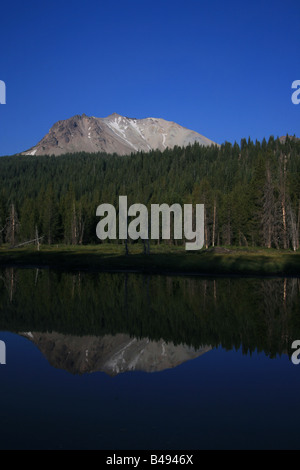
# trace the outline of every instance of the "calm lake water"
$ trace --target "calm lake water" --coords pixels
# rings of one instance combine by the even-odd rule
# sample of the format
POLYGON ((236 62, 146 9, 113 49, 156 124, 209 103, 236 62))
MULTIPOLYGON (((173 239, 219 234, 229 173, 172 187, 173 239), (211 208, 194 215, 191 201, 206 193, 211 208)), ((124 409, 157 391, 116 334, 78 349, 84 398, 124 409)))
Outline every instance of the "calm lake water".
POLYGON ((291 362, 293 340, 300 339, 300 279, 212 279, 121 274, 62 273, 45 270, 9 269, 0 270, 0 340, 6 344, 6 365, 0 365, 0 414, 1 420, 0 449, 179 449, 300 448, 300 367, 291 362))

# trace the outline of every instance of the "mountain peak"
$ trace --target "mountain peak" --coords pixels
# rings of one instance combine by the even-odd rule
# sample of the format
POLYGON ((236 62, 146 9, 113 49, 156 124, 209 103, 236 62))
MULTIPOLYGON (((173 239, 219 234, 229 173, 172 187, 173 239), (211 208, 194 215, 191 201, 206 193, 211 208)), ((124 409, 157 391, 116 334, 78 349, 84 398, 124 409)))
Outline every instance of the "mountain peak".
POLYGON ((60 155, 66 153, 86 152, 90 153, 103 152, 124 155, 140 151, 147 152, 157 149, 162 150, 176 146, 184 147, 197 142, 201 145, 207 146, 214 145, 212 141, 196 132, 185 128, 176 123, 153 117, 143 119, 129 118, 114 112, 105 118, 90 117, 85 114, 77 115, 65 120, 56 122, 45 137, 36 145, 21 154, 26 155, 60 155))

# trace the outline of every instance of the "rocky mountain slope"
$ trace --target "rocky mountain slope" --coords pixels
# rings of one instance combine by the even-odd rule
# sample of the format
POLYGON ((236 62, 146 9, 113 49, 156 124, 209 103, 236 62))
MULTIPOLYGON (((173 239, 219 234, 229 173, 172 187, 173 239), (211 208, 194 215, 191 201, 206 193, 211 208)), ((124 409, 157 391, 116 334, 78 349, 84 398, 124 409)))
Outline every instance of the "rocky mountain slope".
POLYGON ((193 131, 183 127, 173 122, 155 118, 135 119, 121 116, 115 113, 105 118, 88 117, 84 114, 75 116, 69 119, 55 123, 48 133, 39 143, 21 154, 26 155, 60 155, 64 153, 72 153, 83 151, 91 153, 98 152, 115 153, 119 155, 129 154, 133 152, 144 151, 146 152, 154 149, 158 149, 162 151, 168 147, 172 148, 175 146, 186 146, 191 143, 197 142, 202 145, 207 146, 214 144, 211 140, 193 131))

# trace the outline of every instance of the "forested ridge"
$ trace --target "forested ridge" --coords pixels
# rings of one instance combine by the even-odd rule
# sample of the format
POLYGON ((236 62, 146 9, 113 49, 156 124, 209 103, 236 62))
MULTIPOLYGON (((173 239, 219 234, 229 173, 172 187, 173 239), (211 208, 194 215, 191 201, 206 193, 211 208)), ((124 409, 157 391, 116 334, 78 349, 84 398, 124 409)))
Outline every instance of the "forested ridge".
MULTIPOLYGON (((128 195, 128 204, 139 203, 149 206, 154 203, 205 204, 205 247, 218 245, 259 246, 299 250, 300 214, 300 140, 288 137, 282 141, 271 137, 267 143, 265 139, 261 142, 243 139, 240 145, 227 143, 220 146, 204 147, 197 144, 186 147, 139 153, 121 157, 116 155, 79 153, 60 156, 17 156, 0 158, 0 243, 7 243, 11 246, 43 236, 43 244, 80 244, 99 243, 96 234, 96 207, 102 203, 110 203, 118 207, 118 195, 128 195)), ((180 243, 171 239, 169 243, 180 243)))

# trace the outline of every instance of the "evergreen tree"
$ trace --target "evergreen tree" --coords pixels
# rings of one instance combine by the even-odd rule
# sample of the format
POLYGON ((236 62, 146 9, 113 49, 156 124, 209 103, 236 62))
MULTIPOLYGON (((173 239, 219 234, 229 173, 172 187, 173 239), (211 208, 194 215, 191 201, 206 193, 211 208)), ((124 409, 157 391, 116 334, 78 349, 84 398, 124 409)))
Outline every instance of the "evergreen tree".
POLYGON ((55 202, 53 188, 52 183, 49 183, 46 190, 44 194, 43 206, 41 218, 42 220, 42 229, 45 240, 49 245, 55 242, 57 237, 58 229, 58 217, 57 206, 55 202))

